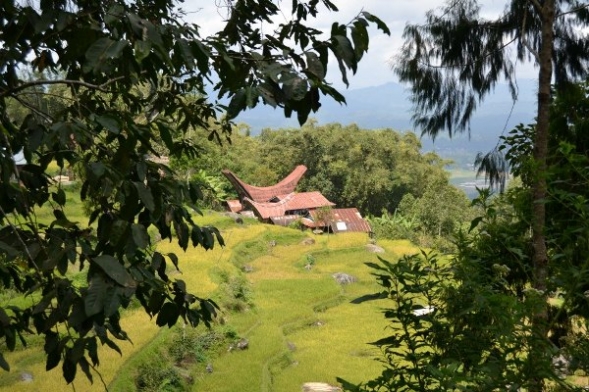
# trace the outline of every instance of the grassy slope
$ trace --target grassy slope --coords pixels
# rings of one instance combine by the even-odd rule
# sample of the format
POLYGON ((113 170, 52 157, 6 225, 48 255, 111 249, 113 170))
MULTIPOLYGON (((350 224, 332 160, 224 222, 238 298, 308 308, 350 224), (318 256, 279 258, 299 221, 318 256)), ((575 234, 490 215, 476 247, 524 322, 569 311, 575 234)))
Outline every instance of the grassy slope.
MULTIPOLYGON (((249 350, 224 354, 213 363, 214 373, 204 373, 204 363, 192 372, 195 379, 194 391, 274 391, 297 390, 306 381, 320 381, 335 383, 335 377, 340 376, 354 382, 370 379, 381 371, 381 366, 373 359, 379 353, 365 343, 383 336, 385 324, 377 303, 352 305, 349 300, 378 289, 363 262, 376 260, 376 255, 365 252, 366 234, 343 234, 313 237, 318 241, 313 245, 302 245, 301 240, 307 235, 295 230, 248 222, 242 226, 234 225, 229 219, 213 214, 198 218, 198 224, 212 223, 220 228, 228 246, 206 252, 201 249, 191 250, 184 254, 173 244, 163 242, 158 245, 161 252, 176 251, 181 257, 181 273, 170 273, 171 278, 184 279, 191 291, 198 295, 207 296, 217 288, 219 271, 236 273, 243 264, 250 264, 255 271, 246 275, 253 288, 255 308, 244 313, 225 315, 225 319, 242 335, 250 340, 249 350), (358 278, 359 282, 346 286, 339 286, 330 275, 336 272, 346 272, 358 278), (312 255, 316 263, 311 271, 306 270, 307 255, 312 255), (272 240, 277 240, 274 248, 267 244, 272 240)), ((122 356, 107 348, 100 351, 101 363, 99 369, 110 390, 134 391, 133 379, 138 361, 150 356, 149 343, 156 338, 165 340, 170 332, 166 329, 159 330, 141 309, 125 311, 122 323, 134 343, 121 342, 122 356)), ((59 367, 50 372, 45 372, 41 341, 32 348, 5 355, 13 370, 0 378, 0 391, 27 391, 31 390, 58 391, 67 388, 59 367), (17 381, 22 372, 32 373, 35 381, 27 383, 17 381)), ((398 254, 416 251, 406 242, 384 242, 379 244, 387 249, 386 259, 395 260, 398 254)), ((99 391, 105 388, 96 374, 93 386, 80 373, 75 382, 77 391, 99 391)))
MULTIPOLYGON (((318 242, 311 246, 300 245, 300 240, 285 244, 279 240, 288 229, 267 226, 268 231, 276 236, 278 245, 250 263, 255 271, 247 275, 253 286, 256 308, 247 314, 233 315, 230 322, 250 341, 249 350, 229 353, 217 359, 213 364, 215 371, 211 374, 201 373, 192 391, 278 391, 299 390, 303 382, 320 381, 335 384, 336 377, 341 376, 356 383, 373 378, 382 370, 381 365, 372 358, 380 354, 366 343, 382 337, 386 326, 378 303, 351 305, 349 300, 379 290, 363 261, 375 261, 376 256, 365 251, 367 237, 362 234, 343 234, 314 237, 318 242), (337 272, 344 272, 359 278, 358 282, 348 286, 339 286, 330 275, 337 272), (311 271, 304 269, 307 253, 315 258, 315 265, 311 271)), ((396 260, 395 250, 401 253, 416 251, 407 242, 390 242, 381 244, 388 250, 387 259, 396 260)))

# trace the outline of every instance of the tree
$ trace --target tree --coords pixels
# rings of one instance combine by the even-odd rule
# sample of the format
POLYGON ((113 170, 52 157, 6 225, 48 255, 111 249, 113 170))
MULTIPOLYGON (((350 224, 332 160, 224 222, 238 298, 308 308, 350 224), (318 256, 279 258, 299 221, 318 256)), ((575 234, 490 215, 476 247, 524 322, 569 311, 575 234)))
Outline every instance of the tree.
MULTIPOLYGON (((537 121, 533 137, 532 209, 533 287, 546 294, 549 265, 545 233, 546 215, 545 204, 547 184, 546 180, 551 98, 551 82, 553 75, 557 91, 563 89, 570 81, 587 75, 589 60, 589 41, 583 38, 582 28, 589 24, 589 9, 586 3, 574 0, 508 1, 503 13, 494 20, 484 20, 479 15, 479 2, 472 0, 453 0, 447 2, 441 13, 429 12, 425 26, 407 26, 404 35, 406 40, 396 70, 401 80, 411 83, 412 98, 416 108, 414 120, 424 133, 434 137, 446 129, 451 136, 454 132, 469 131, 469 122, 479 103, 491 92, 498 81, 507 80, 515 100, 517 94, 516 63, 532 60, 538 67, 538 98, 537 121), (515 57, 505 50, 515 45, 515 57)), ((539 336, 547 337, 547 306, 538 311, 534 319, 535 331, 539 336)), ((542 390, 542 380, 537 380, 537 385, 531 390, 542 390)), ((540 362, 546 353, 539 351, 536 356, 540 362)))
MULTIPOLYGON (((162 238, 172 240, 173 232, 184 251, 191 245, 212 249, 215 239, 222 245, 222 239, 217 229, 195 225, 188 208, 200 197, 197 185, 183 181, 167 166, 149 159, 158 155, 157 143, 162 142, 171 155, 197 154, 197 147, 182 136, 195 126, 210 130, 209 138, 219 140, 230 135, 232 121, 241 111, 261 103, 283 108, 286 116, 295 113, 302 124, 320 105, 320 94, 344 102, 343 96, 331 86, 326 77, 332 53, 346 84, 348 71, 355 71, 369 44, 368 28, 372 23, 387 34, 388 28, 375 16, 363 11, 348 24, 334 23, 327 38, 308 24, 323 7, 329 11, 338 10, 329 0, 292 1, 291 19, 268 30, 267 26, 281 10, 278 2, 266 0, 240 0, 232 2, 224 29, 213 35, 201 38, 197 25, 185 23, 175 1, 73 0, 43 0, 35 6, 12 0, 0 2, 0 278, 3 285, 34 298, 33 307, 0 307, 0 336, 12 351, 18 336, 24 344, 27 331, 44 336, 48 370, 61 364, 66 382, 74 380, 78 367, 91 380, 91 369, 98 365, 97 342, 120 351, 113 339, 129 339, 119 324, 121 310, 135 297, 159 326, 172 325, 180 318, 191 325, 210 324, 217 304, 191 294, 182 280, 167 277, 170 262, 178 269, 179 257, 172 253, 165 255, 154 249, 149 230, 154 228, 162 238), (62 168, 75 164, 84 175, 79 196, 93 207, 87 226, 68 220, 68 197, 61 184, 53 185, 46 171, 53 160, 62 168), (60 106, 50 107, 39 105, 30 96, 50 97, 52 85, 67 89, 60 106), (87 272, 87 282, 77 287, 66 273, 74 267, 87 272), (7 106, 12 99, 29 112, 22 120, 12 115, 7 106), (36 215, 40 208, 50 208, 55 218, 46 225, 38 222, 36 215), (11 157, 22 150, 29 164, 18 170, 11 157), (207 92, 207 85, 213 85, 218 96, 230 99, 226 108, 207 92), (24 79, 23 69, 42 76, 32 80, 24 79)), ((7 371, 10 367, 0 353, 0 367, 7 371)))

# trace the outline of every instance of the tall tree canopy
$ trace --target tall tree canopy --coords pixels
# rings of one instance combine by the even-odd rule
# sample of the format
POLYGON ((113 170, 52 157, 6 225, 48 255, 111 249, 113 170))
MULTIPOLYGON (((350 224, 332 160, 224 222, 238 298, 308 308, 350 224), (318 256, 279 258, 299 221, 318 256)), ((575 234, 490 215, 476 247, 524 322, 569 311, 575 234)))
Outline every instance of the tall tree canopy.
MULTIPOLYGON (((97 341, 119 350, 113 339, 127 339, 119 324, 120 310, 135 296, 159 326, 172 325, 180 318, 191 325, 210 322, 216 304, 189 294, 183 281, 169 278, 166 272, 170 263, 177 267, 178 256, 155 251, 148 230, 155 228, 163 238, 171 239, 173 230, 182 249, 192 246, 214 247, 213 237, 223 241, 214 228, 196 226, 185 203, 195 203, 200 189, 175 178, 172 170, 147 158, 158 155, 157 143, 162 143, 172 155, 195 154, 196 146, 183 138, 185 130, 197 126, 211 130, 209 137, 219 140, 230 132, 230 121, 241 111, 261 103, 282 107, 287 117, 295 112, 301 123, 320 106, 321 94, 343 103, 344 99, 327 81, 330 60, 336 60, 345 83, 368 48, 368 28, 371 23, 388 33, 386 26, 369 12, 362 12, 347 24, 334 23, 327 37, 308 23, 321 12, 338 10, 330 0, 293 1, 291 10, 282 10, 280 2, 265 0, 240 0, 231 2, 224 29, 210 36, 200 37, 198 25, 185 23, 175 1, 73 0, 44 0, 29 6, 27 2, 9 0, 0 2, 0 228, 0 279, 2 285, 33 297, 33 306, 0 308, 0 336, 12 350, 18 336, 24 343, 25 332, 45 335, 46 369, 62 364, 64 378, 71 383, 78 367, 91 379, 90 368, 98 365, 97 341), (63 168, 72 165, 82 174, 81 198, 93 206, 88 225, 68 220, 66 192, 50 180, 46 170, 53 161, 63 168), (87 283, 78 286, 65 273, 72 267, 87 271, 87 283), (40 224, 36 216, 40 208, 50 208, 55 218, 47 225, 40 224), (207 92, 206 85, 213 85, 217 96, 230 98, 226 108, 207 92), (12 157, 22 151, 28 163, 19 169, 12 157), (271 25, 278 14, 291 16, 279 25, 271 25), (61 325, 75 333, 62 334, 61 325)), ((10 369, 0 352, 0 368, 10 369)))
MULTIPOLYGON (((402 81, 410 82, 415 111, 414 122, 427 134, 433 137, 446 130, 451 136, 454 132, 470 131, 469 122, 478 105, 488 96, 499 81, 506 80, 511 88, 514 100, 517 96, 517 63, 532 61, 538 67, 538 98, 537 121, 532 134, 533 169, 530 175, 532 227, 532 281, 534 288, 546 294, 549 266, 545 235, 547 186, 546 177, 552 94, 551 85, 553 80, 557 91, 563 91, 569 82, 586 77, 589 69, 589 41, 586 31, 589 21, 589 6, 585 1, 571 0, 507 0, 504 11, 496 19, 488 20, 480 16, 480 2, 475 0, 450 0, 437 12, 428 12, 425 25, 409 25, 405 31, 405 43, 395 70, 402 81)), ((534 333, 547 338, 547 305, 537 311, 533 321, 534 333)), ((541 350, 531 356, 541 362, 547 351, 541 350)), ((532 390, 542 390, 542 380, 538 379, 532 390)))

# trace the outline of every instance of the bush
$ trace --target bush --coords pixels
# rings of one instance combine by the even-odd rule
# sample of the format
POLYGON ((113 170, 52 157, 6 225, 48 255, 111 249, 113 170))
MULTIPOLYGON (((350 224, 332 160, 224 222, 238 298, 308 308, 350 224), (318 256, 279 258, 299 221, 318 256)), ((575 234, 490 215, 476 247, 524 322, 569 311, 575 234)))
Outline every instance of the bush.
POLYGON ((154 355, 149 362, 145 362, 139 367, 135 382, 138 391, 147 392, 169 392, 184 391, 188 389, 185 381, 177 369, 168 362, 165 357, 154 355))
POLYGON ((221 271, 220 275, 221 281, 219 285, 218 292, 219 304, 224 309, 231 312, 242 312, 249 309, 253 306, 252 292, 248 280, 242 275, 232 275, 226 271, 221 271))

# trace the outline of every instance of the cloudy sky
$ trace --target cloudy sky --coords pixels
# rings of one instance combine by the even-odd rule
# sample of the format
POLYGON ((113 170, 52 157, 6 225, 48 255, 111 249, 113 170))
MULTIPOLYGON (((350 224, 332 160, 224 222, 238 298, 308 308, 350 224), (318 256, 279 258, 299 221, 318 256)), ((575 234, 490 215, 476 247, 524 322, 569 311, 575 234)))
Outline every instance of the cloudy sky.
MULTIPOLYGON (((386 36, 374 28, 371 32, 369 53, 361 60, 357 74, 350 78, 350 88, 355 89, 364 87, 380 85, 389 82, 397 82, 396 77, 391 70, 391 61, 401 46, 403 28, 408 23, 419 23, 423 21, 426 12, 444 4, 444 0, 331 0, 339 9, 338 13, 322 12, 315 26, 327 32, 334 21, 345 23, 354 18, 360 11, 364 10, 376 15, 384 21, 391 31, 391 36, 386 36)), ((182 8, 189 12, 187 18, 201 27, 201 34, 206 35, 220 29, 223 19, 226 15, 222 6, 228 0, 202 0, 200 1, 187 1, 183 4, 182 8)), ((481 15, 491 18, 501 12, 506 4, 506 0, 482 0, 481 15)), ((533 69, 529 66, 520 68, 519 73, 521 77, 533 77, 533 69)), ((334 70, 330 70, 330 80, 335 83, 338 88, 344 85, 335 77, 340 75, 334 70)), ((287 17, 290 14, 291 1, 283 0, 282 4, 287 17)))

